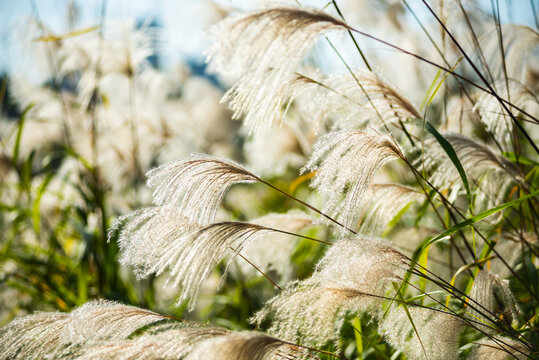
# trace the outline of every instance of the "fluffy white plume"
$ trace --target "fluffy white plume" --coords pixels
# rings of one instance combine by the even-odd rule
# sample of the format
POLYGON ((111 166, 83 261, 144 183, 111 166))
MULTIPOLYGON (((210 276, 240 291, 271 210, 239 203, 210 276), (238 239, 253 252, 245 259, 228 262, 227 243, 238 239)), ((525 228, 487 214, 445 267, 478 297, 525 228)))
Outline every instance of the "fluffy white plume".
MULTIPOLYGON (((513 121, 502 107, 499 102, 495 97, 488 94, 483 94, 479 99, 474 108, 481 115, 481 120, 496 139, 505 149, 510 150, 512 149, 511 145, 512 135, 516 130, 513 121)), ((533 92, 519 83, 514 81, 509 81, 509 88, 508 90, 504 81, 499 81, 497 85, 499 95, 511 101, 515 105, 524 110, 532 115, 539 116, 539 101, 533 92)), ((512 110, 513 114, 517 115, 518 111, 512 110)))
POLYGON ((516 300, 511 291, 507 280, 500 280, 497 275, 486 271, 480 271, 476 277, 473 284, 469 297, 475 301, 470 300, 470 304, 473 304, 475 308, 469 312, 470 316, 475 320, 484 322, 486 326, 493 326, 492 321, 501 321, 510 326, 517 322, 520 312, 516 300))
POLYGON ((283 339, 295 342, 312 344, 314 346, 321 346, 331 341, 336 342, 346 313, 359 313, 370 310, 379 311, 380 298, 385 296, 390 284, 401 279, 406 269, 404 256, 384 240, 356 237, 354 238, 341 240, 333 245, 319 263, 313 275, 304 281, 292 283, 281 293, 272 299, 251 320, 259 325, 266 318, 270 317, 273 321, 269 333, 283 339))
MULTIPOLYGON (((528 26, 509 24, 502 24, 503 46, 505 61, 505 65, 502 61, 499 38, 496 33, 497 29, 492 29, 482 40, 482 45, 485 56, 489 62, 489 67, 495 80, 501 80, 505 78, 504 67, 505 66, 508 77, 526 85, 537 91, 537 77, 539 74, 539 67, 536 60, 537 53, 539 50, 539 34, 528 26)), ((499 83, 498 90, 502 89, 506 85, 499 83)))
POLYGON ((495 337, 496 340, 490 339, 484 339, 476 342, 476 345, 473 350, 468 359, 471 360, 481 360, 485 359, 492 360, 514 360, 512 359, 522 360, 529 359, 528 355, 529 351, 521 344, 515 340, 503 337, 495 337))
POLYGON ((136 210, 119 218, 109 230, 109 240, 117 237, 118 244, 121 252, 119 259, 120 263, 125 266, 132 266, 138 278, 145 278, 155 271, 154 266, 156 261, 170 255, 167 252, 173 244, 177 240, 190 235, 200 229, 201 225, 190 223, 181 217, 174 209, 166 207, 153 207, 136 210))
POLYGON ((157 326, 150 329, 142 335, 128 340, 102 341, 92 344, 87 345, 73 352, 66 357, 70 357, 78 359, 95 359, 134 360, 138 359, 142 360, 173 359, 182 359, 194 350, 199 343, 209 338, 226 336, 230 332, 226 329, 212 326, 196 325, 191 324, 187 325, 182 324, 174 325, 166 324, 168 325, 157 326))
POLYGON ((380 322, 379 328, 380 332, 392 346, 404 352, 408 359, 443 360, 454 360, 458 359, 459 341, 459 335, 463 327, 463 322, 458 318, 442 312, 437 312, 432 310, 408 306, 408 312, 418 333, 415 332, 411 322, 402 305, 394 305, 387 312, 380 322))
POLYGON ((195 153, 190 159, 184 159, 171 162, 147 172, 147 185, 153 189, 153 198, 156 205, 176 208, 178 213, 192 222, 203 224, 208 224, 214 220, 217 209, 228 187, 235 183, 244 183, 257 181, 259 178, 242 167, 232 162, 215 157, 195 153))
POLYGON ((188 359, 192 360, 203 359, 213 360, 230 359, 255 359, 259 360, 282 359, 295 359, 297 354, 303 354, 296 349, 280 340, 259 332, 250 331, 238 332, 231 332, 226 329, 209 325, 195 324, 167 324, 150 328, 142 335, 132 339, 118 340, 104 340, 85 345, 73 350, 65 351, 62 358, 131 360, 144 359, 188 359))
POLYGON ((249 241, 273 231, 271 229, 247 223, 223 222, 209 225, 188 236, 178 239, 171 245, 166 255, 157 260, 152 269, 159 274, 166 268, 170 268, 170 274, 175 284, 182 283, 182 292, 178 302, 189 299, 189 309, 193 309, 202 281, 208 277, 213 269, 230 249, 238 254, 249 241))
MULTIPOLYGON (((109 233, 109 238, 114 238, 117 234, 121 252, 120 260, 123 265, 133 266, 137 275, 143 278, 153 274, 160 274, 167 270, 175 286, 181 283, 182 289, 178 302, 189 299, 189 310, 194 308, 199 289, 203 282, 219 262, 231 251, 235 255, 241 252, 246 244, 259 237, 273 233, 280 234, 273 229, 259 225, 239 222, 227 222, 215 223, 205 226, 186 222, 184 218, 178 217, 176 212, 169 208, 161 208, 157 207, 138 210, 119 219, 109 233)), ((289 240, 293 245, 294 239, 289 236, 289 240)))
POLYGON ((328 211, 346 226, 355 230, 358 226, 360 212, 358 207, 376 172, 379 168, 392 159, 405 157, 392 137, 372 132, 358 131, 342 131, 323 136, 316 143, 310 160, 302 170, 302 172, 315 171, 315 176, 311 185, 328 198, 323 211, 328 211))
POLYGON ((235 111, 234 118, 245 116, 245 124, 249 131, 256 131, 262 128, 269 128, 285 104, 287 88, 295 81, 297 69, 307 51, 311 48, 318 36, 333 30, 346 30, 348 25, 323 12, 296 8, 273 8, 229 18, 218 24, 213 30, 215 42, 208 52, 211 70, 230 76, 239 77, 238 81, 225 95, 223 100, 230 101, 230 107, 235 111))
POLYGON ((301 116, 318 125, 327 124, 334 130, 351 129, 363 129, 368 126, 378 129, 386 127, 391 130, 395 127, 400 128, 406 123, 422 117, 413 105, 392 86, 378 74, 368 71, 356 71, 352 74, 332 74, 328 76, 315 72, 310 71, 306 73, 302 70, 302 75, 298 75, 296 80, 290 88, 288 96, 293 100, 301 116))
POLYGON ((58 351, 58 347, 65 344, 65 340, 61 338, 62 330, 66 327, 69 320, 69 314, 54 312, 56 313, 47 313, 43 312, 16 319, 12 321, 0 330, 0 347, 3 359, 39 359, 47 355, 54 354, 58 351))
POLYGON ((210 338, 198 344, 195 349, 190 355, 186 357, 186 360, 257 360, 296 359, 299 352, 295 350, 289 345, 278 339, 259 332, 249 331, 231 333, 226 336, 216 337, 210 338))
POLYGON ((109 301, 92 301, 68 313, 37 313, 14 320, 0 330, 1 337, 0 347, 3 351, 2 358, 7 359, 39 359, 52 357, 67 346, 74 346, 100 339, 124 339, 141 327, 165 319, 162 315, 146 310, 109 301))
MULTIPOLYGON (((517 181, 523 183, 524 181, 517 168, 506 158, 497 155, 486 146, 466 137, 458 135, 444 135, 445 139, 452 145, 465 171, 472 190, 476 190, 475 204, 496 205, 502 203, 509 187, 517 181)), ((435 139, 430 139, 425 142, 425 149, 424 156, 418 159, 419 165, 429 173, 431 182, 439 189, 447 189, 451 191, 449 199, 454 200, 458 194, 462 192, 464 188, 461 178, 455 167, 443 149, 435 139)))

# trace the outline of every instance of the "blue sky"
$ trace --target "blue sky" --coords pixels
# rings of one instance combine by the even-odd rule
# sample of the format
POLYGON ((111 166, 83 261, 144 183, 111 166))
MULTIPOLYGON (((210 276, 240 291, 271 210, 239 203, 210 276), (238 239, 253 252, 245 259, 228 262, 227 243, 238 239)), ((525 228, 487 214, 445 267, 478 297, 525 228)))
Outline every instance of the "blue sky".
MULTIPOLYGON (((106 11, 107 18, 133 18, 138 20, 151 19, 156 19, 162 24, 161 37, 161 55, 165 65, 172 65, 184 57, 203 59, 203 52, 210 44, 204 33, 211 20, 211 16, 205 1, 181 0, 108 0, 106 11)), ((0 0, 0 71, 6 71, 14 73, 26 71, 25 67, 31 66, 30 59, 25 59, 25 54, 21 49, 20 43, 17 39, 17 31, 24 31, 24 20, 36 14, 32 4, 37 8, 41 20, 58 35, 66 32, 66 18, 68 0, 24 0, 20 1, 8 0, 0 0)), ((529 0, 500 0, 501 11, 504 22, 516 22, 533 26, 534 22, 529 0)), ((102 0, 74 0, 80 13, 77 28, 93 27, 99 23, 102 0)), ((252 0, 220 0, 223 5, 243 8, 250 7, 259 2, 252 0)), ((313 3, 322 7, 327 1, 320 0, 305 0, 301 3, 313 3)), ((485 9, 490 9, 490 0, 484 0, 485 9)), ((412 0, 408 3, 418 6, 419 0, 412 0)), ((539 8, 539 0, 530 0, 535 2, 537 10, 539 8)))

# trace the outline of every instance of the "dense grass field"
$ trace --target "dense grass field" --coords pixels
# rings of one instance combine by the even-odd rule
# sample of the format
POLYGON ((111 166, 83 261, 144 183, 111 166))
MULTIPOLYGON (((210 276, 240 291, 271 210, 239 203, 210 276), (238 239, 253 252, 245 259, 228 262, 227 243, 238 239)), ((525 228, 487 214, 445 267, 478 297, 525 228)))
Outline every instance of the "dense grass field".
POLYGON ((28 56, 44 69, 46 82, 37 84, 21 75, 5 74, 0 85, 0 359, 489 359, 539 359, 539 87, 537 2, 522 0, 535 18, 535 28, 508 22, 500 9, 512 10, 513 1, 415 0, 339 1, 317 7, 300 2, 259 4, 251 10, 213 4, 206 72, 198 75, 186 62, 164 70, 155 61, 159 33, 156 28, 130 20, 108 21, 105 6, 94 28, 77 28, 54 34, 38 16, 25 23, 28 56))

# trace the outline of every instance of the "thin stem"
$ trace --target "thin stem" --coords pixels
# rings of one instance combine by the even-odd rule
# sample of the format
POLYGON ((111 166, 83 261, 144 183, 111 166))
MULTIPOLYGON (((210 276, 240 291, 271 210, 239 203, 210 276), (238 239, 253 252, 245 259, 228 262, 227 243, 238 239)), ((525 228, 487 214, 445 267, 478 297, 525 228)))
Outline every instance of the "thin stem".
MULTIPOLYGON (((347 31, 354 44, 366 66, 368 70, 372 72, 372 68, 369 63, 367 59, 356 40, 353 34, 350 30, 351 29, 347 29, 347 31)), ((346 21, 340 9, 335 0, 331 0, 338 14, 341 18, 342 20, 346 22, 346 21)))
POLYGON ((268 280, 278 289, 282 292, 282 288, 265 273, 258 267, 240 253, 235 250, 231 247, 229 248, 233 251, 244 260, 254 268, 268 280))
POLYGON ((405 54, 416 58, 422 61, 439 69, 449 73, 474 87, 479 89, 484 92, 492 95, 497 97, 498 100, 517 110, 523 114, 534 120, 539 125, 539 119, 538 119, 524 110, 512 103, 507 100, 500 97, 496 95, 490 90, 478 84, 464 76, 455 72, 448 68, 440 65, 417 54, 413 53, 386 41, 369 34, 351 27, 347 27, 353 32, 357 33, 371 39, 381 43, 385 45, 401 52, 405 54))
POLYGON ((256 177, 257 181, 258 181, 283 194, 284 195, 310 209, 316 212, 337 225, 349 231, 354 234, 357 234, 357 232, 353 230, 342 224, 328 215, 311 205, 297 198, 278 188, 258 177, 256 177))
POLYGON ((491 95, 495 97, 503 108, 509 115, 517 127, 523 135, 528 141, 537 154, 539 154, 539 148, 532 139, 515 117, 507 107, 505 103, 502 99, 494 90, 481 72, 473 62, 458 42, 453 35, 428 4, 425 0, 421 0, 430 12, 435 18, 462 54, 466 60, 474 70, 479 77, 483 82, 489 91, 491 95))

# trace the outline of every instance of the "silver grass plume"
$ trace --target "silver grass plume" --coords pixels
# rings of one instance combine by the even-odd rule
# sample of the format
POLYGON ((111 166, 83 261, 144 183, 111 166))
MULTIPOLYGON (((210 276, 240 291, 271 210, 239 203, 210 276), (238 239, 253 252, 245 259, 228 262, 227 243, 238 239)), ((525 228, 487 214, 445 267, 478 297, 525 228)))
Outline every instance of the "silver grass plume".
POLYGON ((210 338, 220 337, 228 335, 230 331, 223 328, 207 325, 203 325, 185 324, 182 323, 178 324, 167 324, 150 328, 143 334, 132 339, 99 341, 79 348, 63 356, 66 358, 106 360, 107 359, 121 360, 172 359, 183 359, 197 347, 199 343, 210 338))
MULTIPOLYGON (((471 139, 460 135, 449 134, 443 136, 453 147, 465 171, 472 190, 476 189, 476 197, 475 201, 476 205, 486 204, 491 207, 503 202, 509 186, 519 183, 523 184, 525 181, 516 167, 507 159, 494 153, 490 148, 471 139)), ((437 141, 431 138, 425 141, 425 151, 423 157, 419 157, 417 162, 420 167, 430 173, 430 180, 438 189, 450 189, 449 199, 453 201, 464 188, 461 178, 454 165, 437 141)))
POLYGON ((408 316, 402 305, 392 305, 380 321, 379 331, 392 346, 402 351, 408 359, 445 360, 454 360, 458 359, 459 343, 459 335, 463 328, 463 320, 445 313, 423 308, 419 308, 408 306, 408 312, 418 333, 415 332, 408 316))
POLYGON ((0 330, 0 349, 2 350, 1 359, 38 359, 42 358, 46 355, 54 354, 58 351, 58 347, 65 344, 64 339, 61 338, 62 331, 69 321, 69 314, 61 313, 57 312, 53 313, 38 312, 31 315, 16 319, 12 321, 0 330))
MULTIPOLYGON (((499 38, 496 33, 495 29, 487 33, 481 41, 481 44, 486 58, 489 62, 489 68, 493 74, 494 80, 500 80, 505 78, 504 69, 504 65, 508 78, 516 81, 530 87, 533 91, 537 91, 537 77, 539 74, 539 68, 537 65, 537 52, 539 49, 539 35, 536 30, 523 25, 507 24, 501 24, 501 30, 503 33, 503 46, 505 63, 502 62, 499 38)), ((499 84, 496 89, 501 90, 505 88, 505 84, 499 84)), ((513 101, 512 94, 510 100, 513 101)))
POLYGON ((412 188, 396 184, 374 184, 368 189, 361 206, 364 210, 361 215, 361 225, 359 230, 363 235, 377 236, 381 236, 384 230, 392 219, 402 210, 411 203, 424 197, 423 194, 412 188))
POLYGON ((79 345, 99 339, 124 339, 143 326, 165 319, 162 315, 146 310, 109 301, 91 301, 74 310, 70 313, 44 313, 40 312, 14 320, 0 330, 1 337, 0 346, 3 352, 0 358, 5 359, 40 359, 54 356, 67 347, 79 345))
POLYGON ((325 119, 332 119, 332 128, 337 129, 364 128, 368 126, 380 129, 386 125, 395 125, 400 126, 399 122, 406 123, 413 119, 420 119, 421 116, 412 104, 384 79, 378 74, 368 71, 358 70, 351 74, 332 74, 327 76, 317 73, 298 76, 294 84, 290 88, 290 98, 295 99, 302 116, 307 117, 312 121, 317 122, 328 121, 325 119))
MULTIPOLYGON (((338 93, 345 94, 347 98, 355 100, 358 103, 363 105, 364 111, 371 115, 367 116, 363 114, 362 118, 367 118, 378 122, 378 127, 382 126, 383 122, 387 124, 394 124, 400 121, 404 123, 412 119, 421 119, 422 117, 413 105, 380 75, 370 71, 364 70, 354 72, 354 77, 349 74, 343 75, 333 75, 328 78, 329 87, 333 88, 338 93)), ((361 125, 366 126, 366 121, 361 125)))
POLYGON ((256 359, 260 360, 277 359, 294 359, 299 352, 296 347, 262 333, 253 331, 233 332, 226 329, 209 325, 179 323, 181 324, 167 324, 150 328, 140 336, 129 339, 112 341, 108 340, 99 341, 82 346, 77 349, 64 352, 62 358, 69 359, 112 359, 117 360, 156 359, 220 359, 256 359))
POLYGON ((193 310, 200 287, 203 281, 210 275, 214 268, 223 258, 228 251, 232 251, 236 254, 240 252, 247 243, 257 238, 272 232, 274 230, 253 224, 233 222, 224 222, 208 225, 187 236, 181 238, 172 243, 167 252, 166 256, 157 259, 152 269, 158 274, 168 267, 174 285, 181 284, 183 289, 178 301, 179 303, 189 298, 189 310, 193 310))
POLYGON ((273 321, 269 330, 270 334, 289 341, 309 344, 313 346, 322 346, 329 342, 336 342, 346 314, 369 312, 377 314, 381 307, 381 301, 393 281, 400 281, 406 270, 405 257, 384 240, 359 237, 340 240, 332 246, 318 264, 312 276, 306 280, 293 282, 282 292, 265 304, 264 308, 250 320, 259 325, 268 317, 273 321))
MULTIPOLYGON (((474 108, 481 117, 481 121, 485 124, 487 130, 491 132, 497 141, 506 149, 511 149, 511 145, 512 135, 515 130, 514 123, 505 110, 501 106, 495 97, 488 94, 483 94, 479 99, 474 108)), ((509 81, 509 90, 503 80, 496 83, 499 95, 504 98, 510 99, 513 104, 533 115, 537 116, 539 113, 539 101, 533 92, 521 84, 515 81, 509 81)))
POLYGON ((321 192, 327 199, 324 210, 334 216, 346 226, 354 230, 358 229, 360 216, 359 205, 377 170, 386 163, 396 158, 405 158, 399 146, 391 136, 368 131, 342 131, 328 134, 320 138, 314 146, 312 155, 309 161, 302 170, 302 174, 308 171, 316 171, 311 186, 321 192))
MULTIPOLYGON (((297 243, 295 239, 287 234, 275 232, 266 234, 262 241, 253 241, 247 244, 241 253, 245 257, 265 273, 273 271, 280 275, 282 280, 289 280, 292 275, 292 271, 291 256, 297 243)), ((315 219, 302 212, 291 212, 284 214, 273 213, 250 221, 252 223, 267 227, 286 231, 292 233, 297 233, 306 228, 312 225, 315 219)), ((253 275, 259 275, 251 265, 244 261, 238 261, 239 267, 243 273, 253 275)))
POLYGON ((304 56, 319 36, 333 30, 345 30, 349 27, 344 23, 321 11, 286 7, 263 10, 225 19, 213 28, 214 45, 208 50, 209 70, 239 78, 237 82, 223 97, 223 101, 228 101, 236 119, 244 115, 244 124, 250 132, 271 127, 286 102, 286 91, 296 78, 296 71, 304 56))
POLYGON ((189 299, 189 310, 194 309, 200 286, 218 264, 229 252, 233 253, 232 258, 243 250, 244 246, 256 238, 273 233, 274 229, 255 224, 236 222, 221 222, 204 226, 187 222, 184 218, 178 217, 176 212, 167 208, 148 208, 135 211, 121 218, 115 223, 108 234, 111 239, 118 231, 118 239, 121 251, 120 258, 122 265, 134 267, 138 277, 145 278, 152 274, 160 275, 168 269, 168 274, 174 285, 180 284, 182 288, 178 303, 189 299))
POLYGON ((300 351, 294 346, 263 333, 252 331, 245 331, 241 332, 233 332, 226 336, 216 337, 210 338, 197 345, 194 351, 187 356, 185 360, 258 360, 297 359, 306 353, 300 351))
POLYGON ((192 222, 204 225, 213 222, 218 207, 228 187, 235 183, 246 183, 258 181, 259 178, 242 167, 232 162, 219 158, 201 154, 193 154, 191 158, 174 161, 160 166, 147 173, 147 184, 153 191, 153 197, 155 205, 175 208, 181 216, 192 222))
POLYGON ((529 359, 528 354, 529 352, 524 345, 512 339, 504 337, 497 337, 493 339, 483 339, 476 342, 475 343, 474 349, 468 358, 470 360, 481 360, 485 359, 492 360, 515 360, 513 359, 522 360, 529 359))
POLYGON ((472 308, 469 312, 469 316, 473 319, 484 323, 486 327, 493 327, 492 320, 499 321, 511 326, 517 324, 520 313, 516 300, 509 287, 509 281, 499 279, 497 275, 487 271, 482 270, 478 274, 475 279, 469 295, 473 304, 477 303, 481 306, 475 305, 476 311, 472 308), (488 314, 490 321, 482 315, 488 314))
POLYGON ((379 112, 383 119, 389 122, 396 122, 400 121, 404 122, 413 119, 421 119, 422 117, 414 106, 393 86, 379 74, 364 70, 354 73, 357 80, 348 78, 348 82, 341 84, 342 87, 346 86, 351 91, 355 90, 356 96, 360 96, 367 109, 373 112, 379 112), (365 95, 361 89, 358 90, 357 81, 361 84, 367 95, 365 95))
POLYGON ((155 271, 153 268, 157 260, 168 256, 167 252, 174 242, 183 237, 191 234, 202 227, 198 224, 190 223, 180 215, 173 208, 163 207, 151 207, 137 210, 121 217, 109 228, 108 235, 109 239, 116 238, 119 246, 120 252, 119 262, 124 266, 132 266, 135 274, 139 279, 147 277, 155 271))

